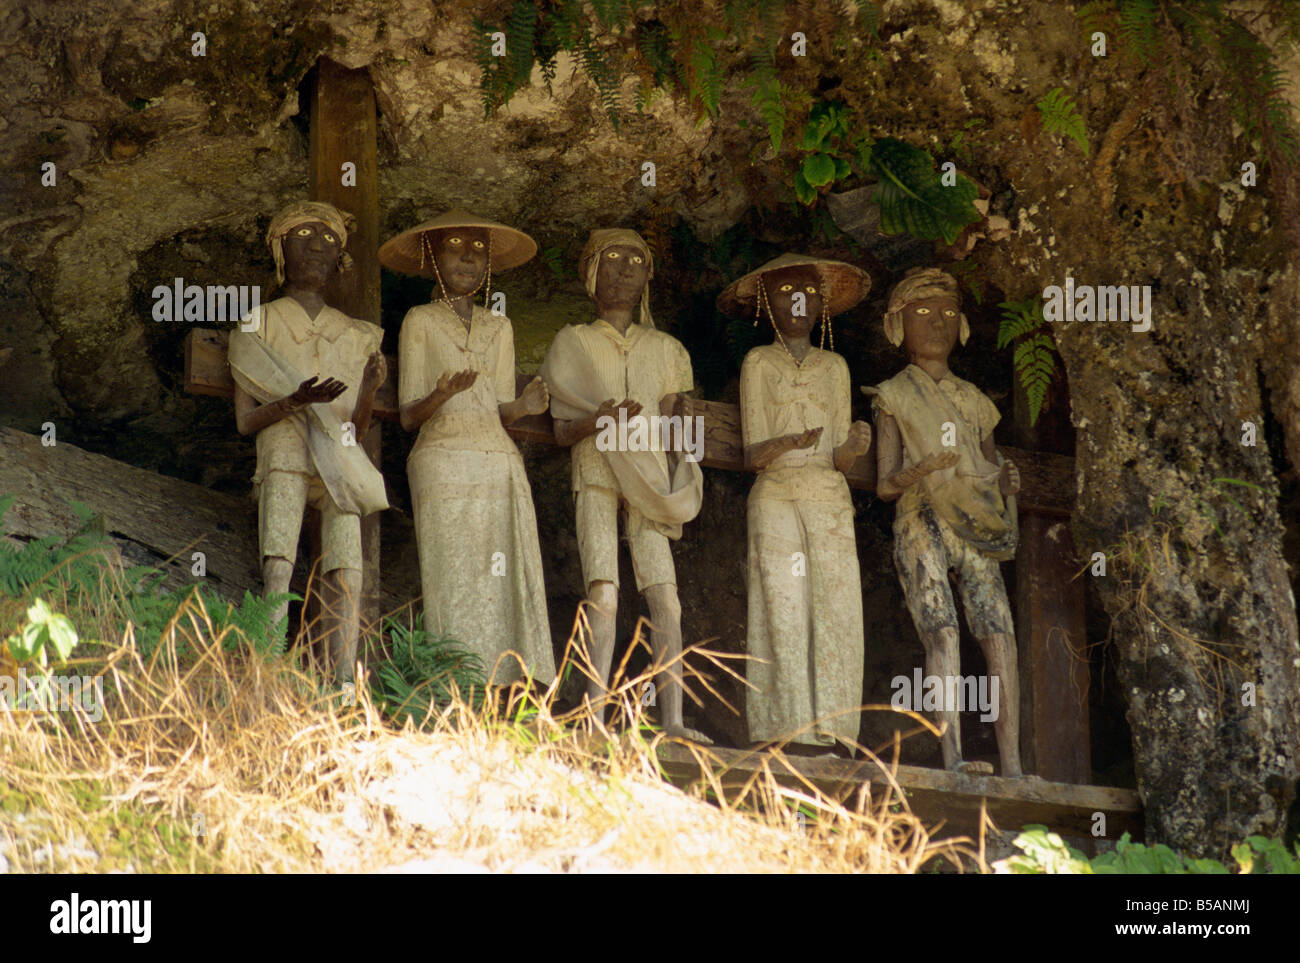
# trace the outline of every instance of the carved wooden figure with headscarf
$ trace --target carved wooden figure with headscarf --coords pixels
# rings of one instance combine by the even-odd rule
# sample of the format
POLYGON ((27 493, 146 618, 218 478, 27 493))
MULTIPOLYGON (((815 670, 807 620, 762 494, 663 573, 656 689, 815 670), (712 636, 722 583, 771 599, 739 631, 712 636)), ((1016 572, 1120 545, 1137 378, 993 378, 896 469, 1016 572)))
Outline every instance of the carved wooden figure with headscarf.
MULTIPOLYGON (((346 315, 325 303, 325 286, 336 271, 348 269, 346 217, 331 205, 319 202, 297 202, 274 216, 267 233, 282 290, 280 298, 260 306, 231 335, 228 354, 235 385, 236 424, 240 433, 257 435, 257 467, 254 479, 259 501, 259 542, 266 595, 288 593, 304 509, 309 503, 321 511, 322 577, 333 582, 339 607, 327 624, 329 658, 336 682, 353 680, 359 629, 359 610, 362 581, 361 516, 388 507, 383 479, 360 445, 369 428, 375 395, 387 375, 386 363, 380 349, 382 328, 346 315)), ((276 622, 284 617, 286 602, 276 611, 276 622)))
POLYGON ((658 673, 655 683, 662 724, 669 734, 701 741, 707 738, 684 725, 682 713, 681 612, 670 540, 680 537, 682 524, 694 518, 701 507, 703 478, 699 464, 685 453, 659 450, 624 450, 601 442, 605 425, 648 417, 653 424, 661 417, 691 418, 686 393, 694 388, 688 351, 674 338, 654 328, 649 309, 647 283, 653 272, 652 254, 644 240, 630 229, 593 230, 580 259, 580 274, 597 308, 595 321, 565 327, 556 335, 540 372, 550 389, 557 443, 572 447, 573 485, 577 534, 586 593, 587 645, 594 673, 588 684, 588 698, 601 699, 610 682, 618 591, 618 525, 621 512, 638 589, 645 594, 650 611, 651 641, 658 673))
POLYGON ((907 604, 926 652, 926 674, 942 692, 937 718, 947 724, 941 742, 944 766, 952 771, 991 772, 989 764, 962 761, 957 695, 967 690, 960 677, 958 620, 948 576, 953 571, 968 623, 987 660, 1002 776, 1020 778, 1018 665, 1013 621, 998 562, 1014 557, 1018 536, 1015 497, 1020 487, 1019 473, 995 449, 992 430, 1001 417, 992 402, 974 385, 955 376, 948 368, 947 359, 958 340, 965 344, 970 329, 959 305, 957 281, 936 268, 912 269, 892 290, 884 322, 888 340, 905 348, 911 363, 899 374, 873 389, 878 439, 878 496, 887 501, 897 499, 894 559, 907 604))

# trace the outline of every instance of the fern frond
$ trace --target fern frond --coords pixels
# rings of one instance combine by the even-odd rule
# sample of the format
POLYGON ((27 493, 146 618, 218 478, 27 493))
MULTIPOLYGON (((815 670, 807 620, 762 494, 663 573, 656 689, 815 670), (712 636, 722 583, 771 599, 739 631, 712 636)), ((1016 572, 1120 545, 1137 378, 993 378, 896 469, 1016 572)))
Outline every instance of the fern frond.
POLYGON ((786 121, 786 112, 782 86, 776 67, 774 48, 763 43, 751 59, 751 73, 747 84, 753 88, 751 101, 765 122, 774 154, 779 154, 783 140, 786 121))
POLYGON ((584 72, 596 87, 598 95, 614 129, 618 130, 622 107, 621 92, 617 76, 608 59, 595 48, 589 35, 584 31, 578 40, 577 52, 584 72))
POLYGON ((1041 114, 1043 127, 1045 131, 1062 133, 1072 138, 1084 151, 1086 156, 1091 154, 1084 119, 1077 111, 1074 101, 1058 87, 1053 89, 1040 101, 1036 105, 1041 114))
POLYGON ((1018 379, 1025 391, 1030 411, 1030 425, 1035 424, 1042 410, 1055 371, 1054 342, 1049 334, 1040 330, 1017 345, 1013 355, 1013 364, 1018 379))
POLYGON ((1149 64, 1157 35, 1156 19, 1160 9, 1158 0, 1120 0, 1119 9, 1119 31, 1126 51, 1144 64, 1149 64))
POLYGON ((880 9, 873 0, 854 0, 854 6, 857 24, 864 33, 874 36, 878 34, 880 21, 880 9))
POLYGON ((1076 17, 1080 22, 1083 32, 1087 35, 1099 30, 1104 32, 1113 28, 1117 18, 1117 8, 1115 0, 1091 0, 1079 8, 1076 12, 1076 17))
POLYGON ((1017 339, 1042 326, 1045 322, 1043 315, 1041 302, 1036 299, 1029 299, 1022 302, 1003 302, 998 305, 1003 311, 996 342, 997 349, 1002 349, 1017 339))
POLYGON ((691 94, 692 100, 697 100, 707 115, 716 117, 721 100, 722 90, 722 73, 713 47, 706 43, 698 43, 693 46, 690 59, 692 86, 691 94))

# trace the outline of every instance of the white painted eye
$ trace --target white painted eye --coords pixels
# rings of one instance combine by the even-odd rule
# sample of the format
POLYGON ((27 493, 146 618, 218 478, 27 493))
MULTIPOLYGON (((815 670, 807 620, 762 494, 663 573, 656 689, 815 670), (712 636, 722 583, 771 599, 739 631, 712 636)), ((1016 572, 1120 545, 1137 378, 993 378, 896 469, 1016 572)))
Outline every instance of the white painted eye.
POLYGON ((793 285, 787 283, 780 286, 778 290, 782 292, 789 292, 793 290, 793 285))
POLYGON ((327 232, 322 235, 326 241, 330 243, 334 243, 337 239, 330 233, 327 232))
POLYGON ((644 259, 639 255, 633 255, 631 258, 633 264, 640 264, 644 262, 644 259))
POLYGON ((952 309, 945 310, 945 315, 949 318, 953 318, 957 316, 957 312, 952 309))
POLYGON ((612 260, 620 257, 619 252, 615 251, 609 251, 606 256, 608 258, 612 260))
POLYGON ((301 227, 295 232, 296 236, 303 237, 308 237, 312 233, 312 229, 308 227, 305 226, 301 227))
POLYGON ((473 242, 475 248, 479 249, 483 249, 485 246, 484 242, 480 240, 477 240, 473 242))
POLYGON ((454 246, 459 246, 463 243, 461 237, 456 236, 448 238, 448 244, 454 246))
POLYGON ((931 309, 927 307, 920 307, 915 309, 915 313, 920 316, 928 315, 931 309))
POLYGON ((806 287, 806 292, 809 294, 814 294, 818 293, 818 289, 814 286, 810 285, 811 286, 806 287))

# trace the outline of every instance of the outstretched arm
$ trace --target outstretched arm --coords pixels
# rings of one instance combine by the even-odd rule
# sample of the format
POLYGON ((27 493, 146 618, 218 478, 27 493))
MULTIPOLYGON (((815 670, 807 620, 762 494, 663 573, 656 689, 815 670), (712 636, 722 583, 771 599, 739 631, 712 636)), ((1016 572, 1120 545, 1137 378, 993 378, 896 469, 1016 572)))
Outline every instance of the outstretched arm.
POLYGON ((499 412, 503 425, 507 427, 523 416, 540 414, 546 411, 549 405, 549 392, 545 383, 540 377, 534 377, 515 400, 499 404, 499 412))
POLYGON ((833 461, 835 468, 842 473, 847 473, 852 467, 860 455, 866 454, 870 447, 871 439, 871 427, 865 421, 856 421, 850 427, 845 441, 833 451, 833 461))
POLYGON ((958 462, 958 454, 954 451, 938 452, 925 457, 917 464, 906 470, 901 470, 903 455, 901 436, 896 420, 890 415, 880 412, 877 417, 877 465, 878 469, 877 496, 886 501, 893 501, 909 488, 934 471, 950 467, 958 462))
POLYGON ((399 420, 406 431, 416 431, 430 418, 455 394, 472 387, 477 377, 477 371, 465 370, 454 374, 447 372, 440 376, 433 390, 426 397, 399 407, 399 420))
POLYGON ((557 444, 563 447, 570 447, 585 438, 597 433, 601 427, 600 420, 606 417, 618 420, 620 408, 626 409, 625 417, 629 420, 641 412, 642 407, 639 403, 626 399, 621 403, 609 399, 601 403, 596 412, 586 418, 572 420, 554 419, 554 431, 557 444))
POLYGON ((746 467, 755 471, 761 471, 779 457, 793 450, 816 447, 823 430, 819 427, 799 433, 780 436, 745 446, 744 455, 746 467))
POLYGON ((335 399, 346 390, 346 385, 330 377, 317 384, 317 375, 303 381, 294 393, 276 400, 261 404, 237 385, 235 391, 236 426, 241 435, 255 434, 287 417, 308 404, 326 403, 335 399))

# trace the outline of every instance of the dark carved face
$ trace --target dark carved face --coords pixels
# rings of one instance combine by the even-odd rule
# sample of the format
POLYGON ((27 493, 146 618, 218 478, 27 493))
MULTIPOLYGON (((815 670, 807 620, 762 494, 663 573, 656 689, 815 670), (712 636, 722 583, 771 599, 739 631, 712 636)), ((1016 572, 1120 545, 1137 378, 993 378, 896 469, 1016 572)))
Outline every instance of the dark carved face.
POLYGON ((946 295, 909 302, 902 310, 904 330, 904 347, 911 359, 946 361, 958 339, 960 324, 960 309, 955 299, 946 295))
POLYGON ((291 228, 282 240, 286 283, 311 288, 321 289, 337 269, 339 255, 342 248, 341 240, 332 228, 320 221, 311 221, 291 228))
POLYGON ((821 316, 823 304, 823 283, 817 271, 812 265, 801 265, 767 272, 760 279, 765 288, 774 323, 784 339, 806 337, 821 316))
POLYGON ((647 282, 649 271, 649 263, 641 249, 633 245, 614 245, 601 252, 597 269, 596 292, 598 301, 610 307, 629 309, 635 307, 639 302, 647 282))
POLYGON ((480 227, 442 229, 431 233, 430 244, 437 266, 439 276, 445 288, 446 295, 453 298, 467 295, 476 290, 484 278, 488 263, 489 229, 480 227))

